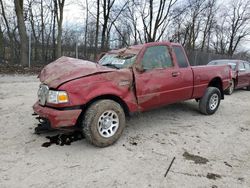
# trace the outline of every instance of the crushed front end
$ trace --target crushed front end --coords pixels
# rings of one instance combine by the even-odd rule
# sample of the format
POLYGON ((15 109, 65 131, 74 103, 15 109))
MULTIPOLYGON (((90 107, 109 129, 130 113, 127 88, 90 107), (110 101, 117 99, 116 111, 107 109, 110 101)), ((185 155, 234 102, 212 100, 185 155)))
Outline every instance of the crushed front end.
POLYGON ((83 110, 79 107, 60 107, 60 104, 64 103, 68 103, 69 97, 68 97, 66 92, 64 91, 58 91, 49 89, 48 85, 42 84, 41 84, 38 91, 38 100, 33 106, 34 114, 39 116, 35 118, 38 119, 40 124, 39 125, 43 128, 54 129, 67 128, 76 125, 78 118, 82 111, 83 110), (55 106, 58 105, 58 107, 55 106))

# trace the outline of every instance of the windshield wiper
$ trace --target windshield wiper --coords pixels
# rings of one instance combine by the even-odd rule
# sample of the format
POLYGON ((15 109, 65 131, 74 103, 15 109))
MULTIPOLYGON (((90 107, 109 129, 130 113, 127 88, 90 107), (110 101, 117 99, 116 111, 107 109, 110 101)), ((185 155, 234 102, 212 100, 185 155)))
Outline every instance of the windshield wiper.
POLYGON ((118 67, 113 64, 103 64, 103 66, 107 66, 112 68, 119 69, 119 67, 118 67))

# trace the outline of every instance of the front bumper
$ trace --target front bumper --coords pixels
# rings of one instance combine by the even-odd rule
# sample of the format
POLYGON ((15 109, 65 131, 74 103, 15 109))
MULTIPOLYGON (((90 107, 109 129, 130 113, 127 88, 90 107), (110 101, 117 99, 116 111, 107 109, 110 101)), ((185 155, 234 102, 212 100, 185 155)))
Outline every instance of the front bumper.
POLYGON ((39 115, 39 116, 48 120, 50 124, 51 128, 55 128, 70 127, 75 125, 79 116, 80 115, 82 111, 81 109, 65 110, 57 110, 52 108, 46 107, 44 107, 38 104, 38 102, 33 105, 33 109, 35 113, 39 115))

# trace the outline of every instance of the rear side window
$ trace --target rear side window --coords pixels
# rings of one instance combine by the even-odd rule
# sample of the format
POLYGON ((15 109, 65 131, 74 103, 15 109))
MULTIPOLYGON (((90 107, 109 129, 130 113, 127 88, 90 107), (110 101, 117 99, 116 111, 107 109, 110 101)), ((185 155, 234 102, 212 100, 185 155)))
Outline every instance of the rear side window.
POLYGON ((246 62, 244 63, 245 65, 245 69, 248 71, 250 71, 250 64, 246 62))
POLYGON ((238 68, 238 70, 245 69, 244 63, 242 62, 240 62, 238 68))
POLYGON ((217 65, 219 63, 215 61, 212 61, 207 64, 209 65, 217 65))
POLYGON ((176 55, 177 61, 178 64, 180 68, 183 68, 188 67, 188 63, 183 50, 180 46, 174 46, 173 48, 176 55))
POLYGON ((170 54, 167 47, 165 46, 151 46, 153 47, 148 47, 145 53, 143 58, 142 63, 144 69, 149 70, 159 68, 165 68, 172 67, 173 65, 170 55, 170 54))

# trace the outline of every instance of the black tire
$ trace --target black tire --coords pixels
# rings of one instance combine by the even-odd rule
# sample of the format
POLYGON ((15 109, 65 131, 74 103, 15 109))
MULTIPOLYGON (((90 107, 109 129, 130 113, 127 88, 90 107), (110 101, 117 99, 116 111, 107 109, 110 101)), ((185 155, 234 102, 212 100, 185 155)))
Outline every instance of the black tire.
POLYGON ((247 86, 246 90, 247 89, 249 92, 250 90, 250 86, 247 86))
POLYGON ((230 95, 232 94, 235 88, 235 82, 233 79, 229 88, 225 90, 225 94, 230 95))
POLYGON ((110 100, 100 100, 95 102, 87 109, 87 110, 84 115, 83 122, 83 132, 88 142, 98 147, 105 147, 114 144, 120 137, 125 127, 125 116, 124 111, 120 105, 114 101, 110 100), (104 119, 107 118, 112 118, 115 117, 117 118, 110 120, 106 120, 112 122, 111 125, 106 125, 104 119), (115 132, 113 130, 112 124, 114 120, 115 124, 118 118, 118 127, 114 128, 115 132), (107 126, 108 127, 103 128, 101 128, 105 126, 107 126), (110 137, 105 137, 105 136, 109 136, 110 137), (110 111, 111 115, 109 113, 110 111))
POLYGON ((202 113, 206 115, 210 115, 215 113, 217 110, 220 104, 221 97, 221 93, 219 89, 215 87, 208 87, 205 94, 204 95, 200 100, 199 103, 199 108, 201 112, 202 113), (210 103, 212 99, 216 99, 217 101, 217 103, 210 103), (212 105, 213 104, 215 105, 212 105))

